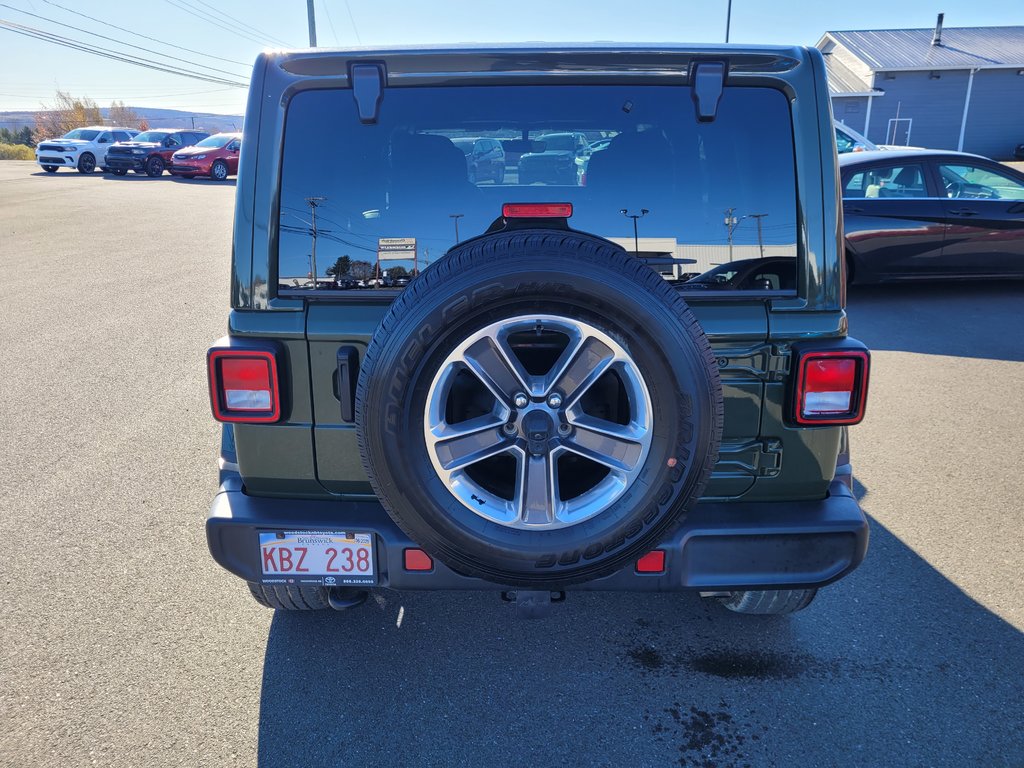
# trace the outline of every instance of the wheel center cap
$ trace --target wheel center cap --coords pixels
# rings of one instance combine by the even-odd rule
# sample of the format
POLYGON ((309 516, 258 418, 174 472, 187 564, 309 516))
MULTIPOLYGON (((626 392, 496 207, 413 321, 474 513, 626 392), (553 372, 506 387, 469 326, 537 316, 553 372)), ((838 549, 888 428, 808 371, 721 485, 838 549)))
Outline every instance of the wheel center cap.
POLYGON ((529 453, 533 455, 542 455, 548 452, 550 438, 555 434, 556 426, 551 416, 542 408, 538 408, 526 413, 521 422, 522 431, 526 440, 529 453))

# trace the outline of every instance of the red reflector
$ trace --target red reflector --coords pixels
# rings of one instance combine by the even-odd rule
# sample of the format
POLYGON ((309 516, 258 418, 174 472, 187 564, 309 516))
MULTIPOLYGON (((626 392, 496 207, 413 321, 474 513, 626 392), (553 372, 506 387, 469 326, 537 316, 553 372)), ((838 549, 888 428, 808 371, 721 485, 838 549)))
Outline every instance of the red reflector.
POLYGON ((433 562, 430 556, 422 550, 418 549, 406 549, 404 552, 404 568, 408 571, 429 571, 433 569, 433 562))
POLYGON ((272 351, 248 349, 216 348, 208 351, 208 370, 211 402, 214 418, 223 422, 276 422, 280 416, 280 402, 276 360, 272 351))
POLYGON ((503 207, 503 218, 567 218, 573 215, 573 207, 571 203, 505 203, 503 207))
POLYGON ((665 550, 654 550, 639 558, 636 562, 636 571, 639 573, 662 573, 665 569, 665 550))
POLYGON ((854 424, 862 420, 866 396, 868 369, 868 357, 866 352, 855 352, 836 351, 830 352, 807 353, 800 361, 797 384, 796 421, 802 424, 854 424))

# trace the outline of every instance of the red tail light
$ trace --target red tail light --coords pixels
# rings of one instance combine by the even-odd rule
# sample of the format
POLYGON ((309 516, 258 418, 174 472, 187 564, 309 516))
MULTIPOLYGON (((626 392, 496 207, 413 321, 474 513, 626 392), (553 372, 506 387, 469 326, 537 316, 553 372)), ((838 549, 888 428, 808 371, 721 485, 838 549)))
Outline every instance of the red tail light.
POLYGON ((836 350, 816 352, 809 351, 798 358, 794 420, 800 425, 849 425, 858 423, 862 420, 866 403, 869 369, 869 357, 867 352, 858 350, 836 350))
POLYGON ((505 203, 503 207, 503 218, 570 218, 573 213, 573 207, 571 203, 505 203))
POLYGON ((280 393, 276 357, 272 351, 240 348, 215 348, 208 351, 208 370, 211 402, 214 418, 223 422, 265 423, 278 421, 280 417, 280 393))

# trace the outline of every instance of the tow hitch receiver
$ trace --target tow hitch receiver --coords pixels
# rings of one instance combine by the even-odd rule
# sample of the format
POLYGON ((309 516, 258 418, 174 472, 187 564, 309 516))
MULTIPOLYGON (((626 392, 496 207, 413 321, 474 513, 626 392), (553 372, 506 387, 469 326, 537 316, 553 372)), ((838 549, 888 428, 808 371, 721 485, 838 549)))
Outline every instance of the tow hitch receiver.
POLYGON ((502 592, 502 600, 515 603, 517 619, 532 619, 546 617, 550 612, 552 603, 564 602, 566 598, 566 593, 562 591, 515 590, 502 592))

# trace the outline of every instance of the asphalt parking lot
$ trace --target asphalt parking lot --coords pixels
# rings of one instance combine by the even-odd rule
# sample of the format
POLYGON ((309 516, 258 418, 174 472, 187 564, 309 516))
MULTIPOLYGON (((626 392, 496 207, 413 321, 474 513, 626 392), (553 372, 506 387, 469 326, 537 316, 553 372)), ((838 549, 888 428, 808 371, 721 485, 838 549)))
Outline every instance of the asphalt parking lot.
POLYGON ((217 427, 209 416, 203 353, 226 328, 233 183, 41 173, 32 163, 0 162, 0 357, 5 363, 0 511, 4 590, 0 610, 0 766, 678 766, 1024 766, 1024 506, 1024 428, 1024 284, 855 289, 850 296, 851 332, 874 350, 868 417, 852 434, 858 493, 873 523, 869 559, 852 576, 825 590, 807 611, 782 619, 735 616, 694 596, 574 595, 547 620, 522 623, 495 595, 384 593, 354 612, 277 616, 252 602, 243 584, 216 567, 207 554, 203 523, 216 482, 217 427))

